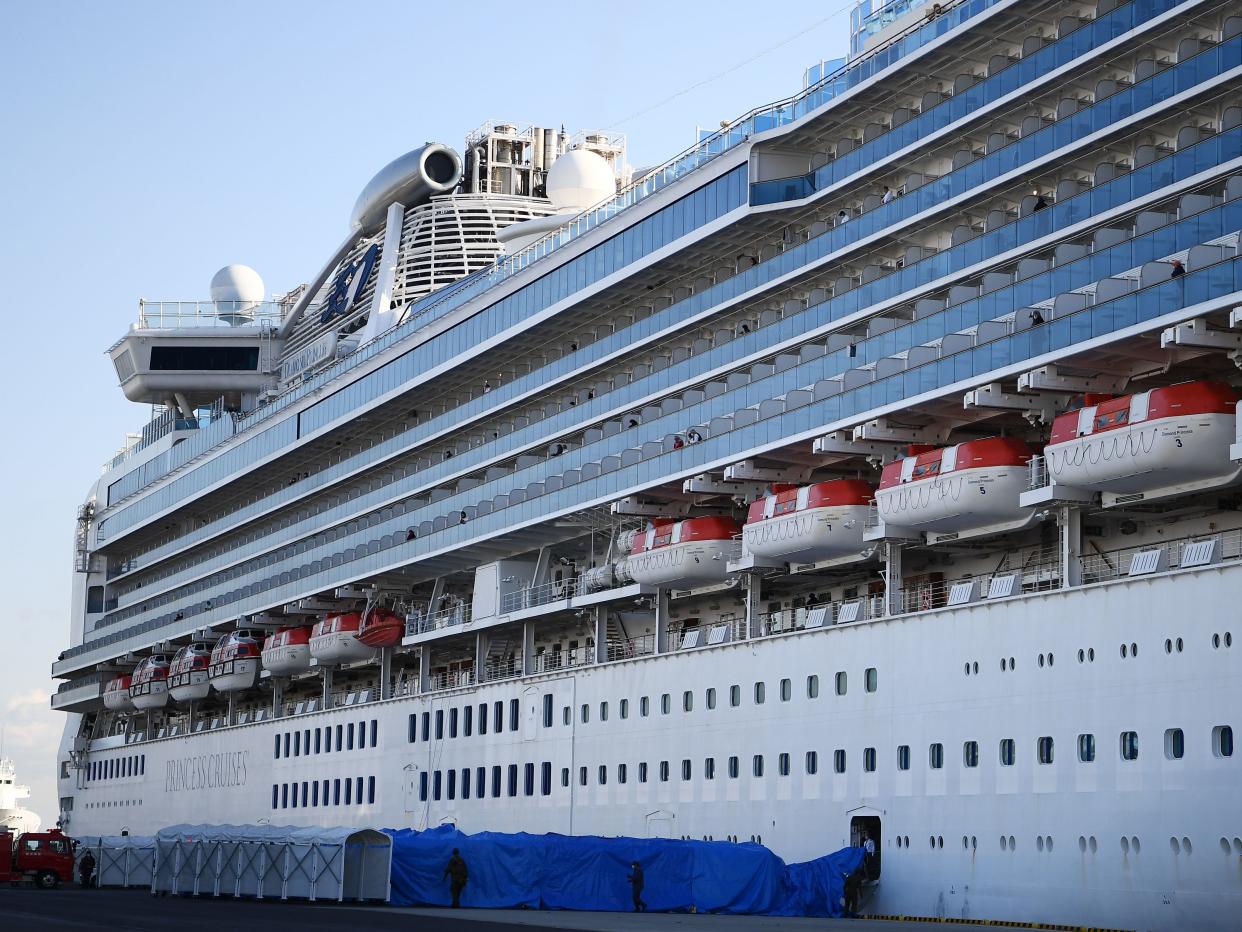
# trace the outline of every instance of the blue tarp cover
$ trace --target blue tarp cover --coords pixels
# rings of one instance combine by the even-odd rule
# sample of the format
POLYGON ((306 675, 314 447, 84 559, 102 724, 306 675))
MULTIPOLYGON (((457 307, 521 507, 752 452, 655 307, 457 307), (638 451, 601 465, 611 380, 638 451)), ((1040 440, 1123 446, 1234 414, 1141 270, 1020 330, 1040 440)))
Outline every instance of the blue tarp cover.
POLYGON ((448 905, 451 901, 450 883, 444 872, 453 848, 459 848, 470 872, 461 903, 470 907, 624 911, 632 909, 631 887, 627 877, 632 860, 641 862, 645 882, 642 897, 651 911, 675 911, 829 917, 842 915, 844 879, 862 863, 862 849, 849 847, 809 862, 787 865, 763 845, 680 840, 490 833, 467 835, 449 826, 422 831, 385 829, 393 838, 391 901, 398 906, 448 905))

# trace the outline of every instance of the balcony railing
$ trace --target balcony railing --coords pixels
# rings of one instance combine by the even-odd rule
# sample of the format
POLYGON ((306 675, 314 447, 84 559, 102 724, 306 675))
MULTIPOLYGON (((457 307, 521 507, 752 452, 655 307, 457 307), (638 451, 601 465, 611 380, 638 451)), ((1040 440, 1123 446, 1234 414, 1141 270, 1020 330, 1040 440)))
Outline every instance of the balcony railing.
POLYGON ((449 627, 464 625, 471 620, 471 613, 472 603, 468 600, 462 600, 449 607, 433 613, 427 614, 416 612, 407 615, 406 632, 407 637, 449 627))
POLYGON ((632 659, 637 657, 655 654, 655 635, 645 635, 634 638, 612 640, 608 641, 606 657, 610 661, 632 659))
POLYGON ((514 592, 506 593, 501 599, 501 612, 507 613, 535 607, 574 597, 577 593, 578 579, 545 583, 539 586, 524 588, 514 592))
POLYGON ((160 330, 212 327, 229 327, 243 324, 270 329, 277 325, 288 308, 283 303, 267 301, 259 302, 223 302, 219 305, 212 301, 146 301, 140 299, 136 328, 160 330))

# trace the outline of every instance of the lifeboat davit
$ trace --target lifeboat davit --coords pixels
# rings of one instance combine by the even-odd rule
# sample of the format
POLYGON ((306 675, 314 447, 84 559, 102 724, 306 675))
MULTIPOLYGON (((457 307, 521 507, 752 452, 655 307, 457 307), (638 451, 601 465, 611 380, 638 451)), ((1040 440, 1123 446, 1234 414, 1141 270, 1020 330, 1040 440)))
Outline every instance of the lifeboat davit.
POLYGON ((669 588, 689 588, 723 582, 727 574, 727 564, 740 556, 739 525, 734 519, 723 517, 699 517, 679 521, 663 520, 646 531, 636 535, 625 567, 636 583, 669 588))
POLYGON ((311 630, 307 625, 296 627, 282 627, 265 639, 262 652, 263 667, 274 675, 283 676, 307 671, 310 667, 311 655, 309 645, 311 630))
POLYGON ((142 659, 133 672, 129 692, 134 707, 138 710, 147 710, 165 707, 168 700, 168 679, 170 664, 166 654, 154 654, 142 659))
POLYGON ((362 619, 360 613, 349 613, 328 616, 313 627, 310 639, 310 653, 319 664, 330 665, 372 659, 376 654, 376 649, 358 640, 362 619))
MULTIPOLYGON (((879 518, 891 528, 910 529, 936 536, 988 533, 1017 529, 1034 519, 1034 510, 1020 505, 1020 495, 1028 488, 1028 464, 1034 453, 1026 443, 1015 438, 996 437, 970 441, 909 456, 885 466, 875 498, 879 518)), ((867 535, 874 538, 885 536, 885 532, 867 535)))
POLYGON ((134 705, 129 693, 132 679, 128 674, 114 678, 108 681, 105 687, 103 695, 103 702, 106 709, 121 712, 130 712, 134 710, 134 705))
POLYGON ((256 633, 245 629, 239 629, 222 636, 212 648, 209 669, 210 685, 217 691, 226 692, 248 689, 256 683, 260 665, 261 646, 256 633))
POLYGON ((211 649, 206 643, 196 642, 180 648, 173 657, 169 670, 168 683, 169 692, 173 700, 180 702, 196 701, 207 697, 210 691, 209 668, 211 649))
POLYGON ((372 648, 388 648, 400 644, 405 634, 405 621, 404 617, 386 609, 375 609, 364 620, 356 640, 372 648))
POLYGON ((1237 480, 1240 467, 1230 459, 1230 444, 1235 440, 1237 392, 1225 383, 1194 381, 1111 399, 1056 417, 1045 454, 1049 476, 1057 483, 1082 490, 1147 497, 1215 487, 1237 480))
POLYGON ((743 554, 779 559, 793 563, 808 563, 852 554, 858 556, 863 548, 863 533, 869 508, 874 498, 873 488, 863 480, 841 479, 822 482, 807 486, 779 489, 751 504, 743 533, 743 554))

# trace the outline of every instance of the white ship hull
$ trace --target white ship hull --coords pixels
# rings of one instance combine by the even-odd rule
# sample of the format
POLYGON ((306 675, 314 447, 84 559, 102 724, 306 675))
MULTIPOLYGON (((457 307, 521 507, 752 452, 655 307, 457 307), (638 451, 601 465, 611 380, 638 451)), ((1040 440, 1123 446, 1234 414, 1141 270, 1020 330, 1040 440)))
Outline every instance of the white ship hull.
POLYGON ((1235 416, 1231 414, 1199 414, 1190 416, 1171 417, 1095 433, 1044 448, 1049 474, 1058 483, 1080 489, 1121 493, 1143 493, 1161 489, 1173 491, 1227 484, 1238 479, 1239 468, 1229 460, 1229 448, 1235 439, 1235 416))
POLYGON ((727 573, 727 562, 737 559, 741 547, 736 541, 703 540, 665 546, 630 556, 627 563, 628 570, 635 582, 646 585, 676 588, 691 588, 724 581, 727 573))
POLYGON ((135 709, 141 711, 163 708, 167 704, 169 697, 167 680, 155 680, 140 686, 130 686, 130 698, 135 709))
POLYGON ((864 548, 863 532, 869 508, 865 504, 839 507, 813 508, 748 524, 743 529, 744 553, 771 558, 779 558, 788 562, 811 562, 854 554, 860 555, 864 548))
POLYGON ((311 651, 309 644, 298 644, 266 649, 262 653, 262 662, 263 668, 272 674, 280 676, 303 672, 310 669, 311 651))
POLYGON ((145 776, 60 787, 78 798, 68 829, 75 834, 147 833, 181 818, 190 799, 216 822, 435 826, 451 819, 461 830, 757 838, 787 859, 810 858, 848 843, 851 816, 875 814, 881 819, 882 876, 869 912, 1179 930, 1235 929, 1242 798, 1236 791, 1238 759, 1214 756, 1211 734, 1242 707, 1242 645, 1213 649, 1212 636, 1229 627, 1226 596, 1242 585, 1242 565, 1011 599, 1002 613, 985 604, 927 612, 914 625, 902 619, 811 631, 677 654, 638 670, 635 660, 420 698, 412 697, 127 746, 122 736, 97 743, 92 758, 145 754, 145 776), (533 764, 549 761, 554 777, 549 795, 420 799, 420 774, 453 769, 533 764), (520 729, 464 737, 409 741, 409 717, 425 711, 514 700, 522 704, 520 729), (376 719, 379 746, 274 759, 274 736, 376 719), (371 777, 377 780, 375 803, 294 807, 279 802, 285 787, 371 777), (1172 762, 1162 752, 1165 730, 1184 729, 1185 758, 1172 762), (1139 759, 1119 760, 1116 736, 1130 729, 1139 733, 1139 759), (1083 732, 1096 735, 1097 759, 1089 765, 1076 760, 1076 739, 1083 732), (652 717, 615 713, 621 698, 636 707, 641 694, 652 698, 652 717), (615 715, 583 724, 578 709, 612 702, 615 715), (1036 743, 1045 734, 1056 738, 1053 764, 1036 763, 1036 743), (1015 765, 1000 766, 996 746, 1005 737, 1016 741, 1015 765), (551 693, 556 710, 552 728, 540 724, 542 696, 551 693), (963 767, 963 741, 979 742, 979 766, 963 767), (943 744, 944 768, 928 769, 928 746, 943 744), (768 701, 756 706, 749 695, 756 680, 767 680, 768 701), (833 677, 839 669, 849 675, 846 695, 833 695, 833 677), (1184 653, 1166 654, 1161 644, 1167 636, 1183 638, 1184 653), (911 768, 897 769, 897 746, 911 747, 911 768), (731 684, 741 684, 744 701, 734 709, 726 699, 731 684), (876 772, 862 770, 866 747, 877 748, 876 772), (834 774, 834 749, 846 751, 846 773, 834 774), (876 692, 864 689, 864 669, 879 671, 876 692), (807 699, 807 676, 819 676, 819 698, 807 699), (658 713, 658 696, 672 694, 670 718, 658 713), (782 677, 793 683, 790 702, 777 699, 782 677), (752 776, 752 756, 766 759, 766 776, 752 776), (703 779, 704 758, 716 758, 715 780, 703 779), (697 694, 693 712, 681 712, 684 690, 697 694), (818 773, 805 773, 806 751, 818 754, 818 773), (669 782, 657 778, 660 760, 673 762, 669 782), (1139 643, 1139 656, 1121 658, 1119 646, 1139 643), (791 755, 791 775, 777 772, 781 753, 791 755), (728 757, 741 759, 740 777, 728 777, 728 757), (721 699, 711 711, 702 697, 711 686, 721 699), (692 780, 680 780, 680 760, 692 761, 692 780), (638 763, 650 763, 649 782, 638 782, 638 763), (560 786, 565 767, 571 768, 573 790, 560 786), (999 661, 1012 655, 1016 668, 1001 673, 999 661), (626 784, 616 782, 621 762, 630 768, 626 784), (587 767, 588 786, 578 786, 578 767, 587 767), (608 784, 597 782, 600 765, 608 768, 608 784), (963 663, 973 662, 980 672, 964 676, 963 663), (1095 660, 1076 660, 1088 648, 1095 660))
POLYGON ((230 692, 248 689, 254 685, 257 680, 259 669, 259 658, 250 657, 213 663, 210 667, 210 683, 212 688, 219 692, 230 692))
POLYGON ((877 490, 875 497, 879 518, 888 525, 944 533, 1024 521, 1032 512, 1019 504, 1019 496, 1028 486, 1028 469, 1023 466, 984 467, 958 470, 945 475, 877 490))
POLYGON ((340 664, 370 659, 377 655, 377 650, 358 641, 355 631, 346 631, 318 635, 310 639, 309 650, 310 654, 319 664, 340 664))
POLYGON ((210 694, 211 687, 208 670, 202 669, 170 676, 168 693, 175 702, 188 702, 202 700, 210 694))

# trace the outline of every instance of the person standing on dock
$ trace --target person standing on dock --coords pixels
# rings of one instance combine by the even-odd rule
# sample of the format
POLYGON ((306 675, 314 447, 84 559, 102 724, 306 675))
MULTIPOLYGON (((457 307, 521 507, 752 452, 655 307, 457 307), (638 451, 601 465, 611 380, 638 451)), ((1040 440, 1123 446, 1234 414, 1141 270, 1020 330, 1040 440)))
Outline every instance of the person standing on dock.
POLYGON ((632 892, 633 906, 635 912, 641 912, 646 911, 647 905, 642 899, 641 895, 644 887, 644 874, 640 863, 636 860, 631 863, 631 873, 627 876, 627 880, 631 883, 632 892))
POLYGON ((454 848, 443 875, 450 878, 452 899, 452 908, 460 908, 460 896, 468 880, 468 868, 458 849, 454 848))
POLYGON ((93 886, 93 878, 96 866, 96 861, 91 851, 88 849, 80 860, 78 865, 80 886, 84 888, 89 888, 93 886))

